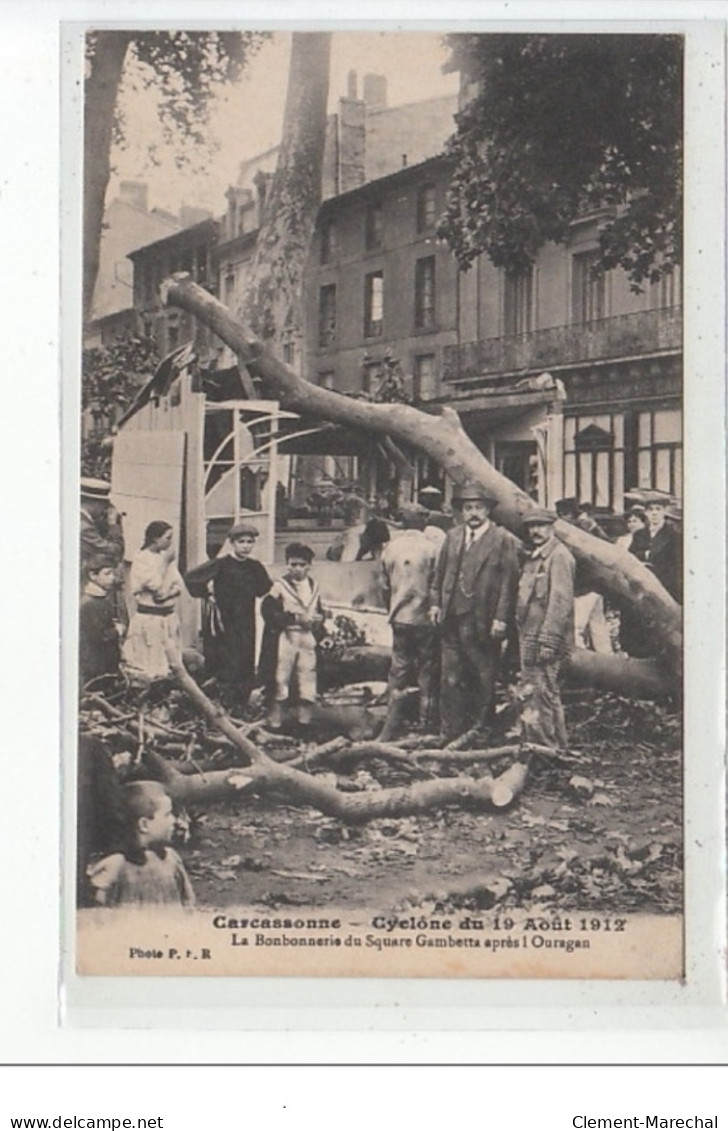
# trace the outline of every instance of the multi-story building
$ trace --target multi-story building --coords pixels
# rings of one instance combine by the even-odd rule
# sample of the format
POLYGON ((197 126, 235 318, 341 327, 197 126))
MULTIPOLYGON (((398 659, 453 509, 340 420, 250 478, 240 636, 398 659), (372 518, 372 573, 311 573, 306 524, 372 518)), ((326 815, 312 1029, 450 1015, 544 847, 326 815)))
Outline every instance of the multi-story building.
MULTIPOLYGON (((449 184, 448 162, 439 154, 452 127, 455 98, 387 110, 382 83, 371 78, 364 86, 369 101, 357 99, 353 82, 328 126, 323 201, 310 251, 304 298, 303 353, 284 357, 310 381, 353 395, 377 398, 394 370, 406 395, 426 412, 454 406, 470 436, 498 469, 548 506, 565 494, 594 502, 603 513, 621 513, 626 489, 657 486, 680 496, 682 488, 680 275, 676 274, 636 295, 621 271, 592 275, 600 215, 583 216, 574 226, 568 245, 546 246, 527 275, 508 274, 482 256, 464 273, 436 232, 449 184)), ((405 474, 375 443, 338 429, 312 434, 309 422, 287 422, 272 402, 247 402, 235 374, 235 359, 210 333, 182 311, 161 308, 157 295, 163 277, 184 269, 236 311, 240 304, 277 152, 272 150, 241 167, 240 182, 227 191, 228 210, 220 220, 205 219, 132 252, 135 308, 156 336, 161 354, 193 341, 204 373, 185 373, 134 415, 115 442, 113 487, 132 547, 148 517, 166 517, 180 532, 181 561, 190 565, 216 549, 231 520, 244 515, 260 525, 262 557, 278 560, 292 529, 306 530, 321 552, 332 534, 310 504, 320 492, 357 483, 368 496, 405 499, 426 482, 448 486, 439 467, 411 452, 414 475, 405 474), (292 525, 285 531, 273 519, 281 493, 292 525)), ((193 639, 199 611, 185 601, 185 634, 193 639)), ((345 575, 345 599, 371 580, 345 575)))
POLYGON ((134 307, 148 332, 154 335, 160 355, 168 354, 179 345, 192 340, 200 351, 206 353, 211 347, 211 334, 191 316, 179 310, 163 310, 159 298, 159 284, 169 275, 182 271, 189 273, 197 283, 217 293, 217 283, 212 264, 212 250, 216 242, 219 226, 218 221, 207 217, 133 251, 129 256, 133 264, 133 291, 134 307))
POLYGON ((143 182, 121 181, 118 193, 106 207, 99 251, 99 264, 93 297, 89 324, 84 331, 84 346, 88 348, 108 344, 118 336, 136 330, 137 316, 133 295, 133 268, 129 258, 130 252, 179 230, 180 220, 162 211, 148 208, 147 187, 143 182))
MULTIPOLYGON (((347 392, 374 395, 392 354, 398 359, 414 402, 427 409, 446 404, 457 408, 470 435, 498 469, 549 506, 561 495, 575 495, 605 511, 621 511, 625 491, 634 486, 661 488, 679 496, 682 492, 680 279, 677 273, 636 295, 621 269, 596 278, 592 273, 601 215, 585 216, 573 225, 569 245, 544 247, 530 273, 518 275, 497 268, 483 255, 464 273, 435 231, 449 182, 447 160, 436 156, 329 199, 322 206, 312 250, 306 310, 307 374, 312 381, 347 392)), ((438 471, 420 460, 418 478, 432 481, 438 471)), ((378 491, 395 472, 380 464, 378 491)))
MULTIPOLYGON (((575 495, 606 512, 621 513, 626 489, 655 486, 680 496, 682 487, 680 278, 677 273, 637 294, 619 269, 597 278, 592 273, 601 215, 586 215, 573 225, 569 244, 543 248, 532 271, 519 276, 497 268, 483 255, 464 273, 436 232, 449 181, 447 160, 439 155, 452 128, 457 98, 436 99, 412 106, 387 108, 385 82, 378 76, 366 76, 361 100, 352 75, 348 93, 329 120, 324 166, 324 195, 306 273, 303 356, 289 352, 284 359, 312 381, 350 394, 374 397, 396 360, 408 395, 428 412, 446 404, 457 408, 468 433, 498 469, 548 506, 562 495, 575 495)), ((240 303, 277 151, 273 149, 242 165, 239 183, 228 190, 228 212, 218 221, 206 220, 133 252, 135 306, 155 329, 162 353, 193 339, 200 356, 224 369, 236 360, 182 311, 161 310, 155 294, 163 276, 186 269, 235 311, 240 303)), ((405 497, 423 483, 442 482, 441 469, 414 455, 415 477, 403 477, 372 444, 372 458, 331 451, 325 460, 293 463, 298 500, 323 480, 360 480, 369 494, 405 497)))

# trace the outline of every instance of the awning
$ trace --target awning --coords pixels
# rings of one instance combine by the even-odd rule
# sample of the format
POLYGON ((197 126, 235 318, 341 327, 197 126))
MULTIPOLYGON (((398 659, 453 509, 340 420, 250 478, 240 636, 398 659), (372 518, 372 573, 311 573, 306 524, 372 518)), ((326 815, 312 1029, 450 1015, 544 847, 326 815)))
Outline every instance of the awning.
POLYGON ((457 411, 463 419, 463 424, 468 430, 481 428, 487 430, 502 423, 516 420, 535 408, 564 402, 565 390, 562 382, 547 372, 536 377, 527 377, 506 383, 500 381, 488 388, 473 382, 468 389, 461 389, 447 401, 448 405, 457 411))

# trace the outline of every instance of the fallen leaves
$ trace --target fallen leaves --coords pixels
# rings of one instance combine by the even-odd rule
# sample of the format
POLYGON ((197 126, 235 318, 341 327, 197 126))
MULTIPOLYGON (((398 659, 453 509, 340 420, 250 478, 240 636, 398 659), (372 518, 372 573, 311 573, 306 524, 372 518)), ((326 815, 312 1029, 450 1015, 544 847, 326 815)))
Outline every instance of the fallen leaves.
MULTIPOLYGON (((233 747, 208 733, 180 697, 149 704, 144 715, 145 743, 183 766, 191 748, 196 763, 231 769, 232 799, 192 816, 183 850, 200 902, 213 907, 252 904, 270 907, 325 904, 335 906, 479 911, 516 909, 677 912, 681 906, 681 719, 662 706, 588 694, 570 697, 567 708, 570 742, 578 758, 533 758, 528 786, 504 815, 457 807, 405 818, 375 820, 364 826, 349 827, 312 809, 294 808, 257 795, 251 777, 233 747)), ((293 759, 299 768, 348 792, 374 791, 413 780, 411 768, 377 759, 357 763, 314 757, 321 747, 258 730, 257 740, 272 756, 293 759)), ((126 771, 138 741, 138 716, 122 695, 101 707, 97 698, 81 708, 87 729, 104 737, 126 771)), ((411 751, 437 749, 436 736, 412 736, 400 746, 411 751)), ((376 704, 380 689, 373 685, 356 693, 376 704)), ((440 761, 427 762, 435 776, 443 772, 440 761)), ((334 737, 330 750, 341 750, 347 741, 334 737)), ((342 697, 341 710, 355 708, 342 697)), ((466 745, 483 741, 475 734, 466 745)))

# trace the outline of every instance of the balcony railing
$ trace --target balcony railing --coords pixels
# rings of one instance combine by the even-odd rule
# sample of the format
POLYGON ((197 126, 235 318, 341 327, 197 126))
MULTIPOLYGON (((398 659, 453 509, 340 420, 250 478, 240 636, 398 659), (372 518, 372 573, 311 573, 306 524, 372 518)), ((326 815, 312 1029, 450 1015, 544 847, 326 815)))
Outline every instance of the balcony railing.
POLYGON ((538 330, 523 334, 485 339, 458 346, 446 346, 443 353, 443 380, 453 382, 502 374, 524 373, 580 363, 652 354, 680 350, 682 342, 682 307, 671 307, 611 317, 592 322, 538 330))

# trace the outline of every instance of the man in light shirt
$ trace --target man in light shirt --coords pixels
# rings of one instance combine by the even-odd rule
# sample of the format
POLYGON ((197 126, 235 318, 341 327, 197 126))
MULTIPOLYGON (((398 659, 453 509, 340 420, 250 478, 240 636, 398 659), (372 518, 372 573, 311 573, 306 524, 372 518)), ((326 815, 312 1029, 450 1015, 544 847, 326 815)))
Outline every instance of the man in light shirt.
POLYGON ((430 619, 430 593, 438 551, 424 530, 428 515, 423 507, 413 505, 402 509, 400 513, 403 531, 386 544, 381 557, 382 582, 388 607, 393 636, 392 660, 389 676, 389 710, 387 722, 380 738, 385 741, 393 737, 399 722, 399 705, 406 687, 419 686, 419 724, 425 732, 434 725, 434 685, 437 672, 436 631, 430 619))

